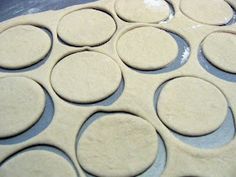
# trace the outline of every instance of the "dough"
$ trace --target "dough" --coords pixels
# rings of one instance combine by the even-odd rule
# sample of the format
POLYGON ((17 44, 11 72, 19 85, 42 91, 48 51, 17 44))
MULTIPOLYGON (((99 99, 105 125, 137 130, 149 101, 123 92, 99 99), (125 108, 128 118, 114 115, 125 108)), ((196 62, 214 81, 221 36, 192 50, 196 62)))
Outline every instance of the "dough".
POLYGON ((0 67, 6 68, 9 69, 17 69, 26 67, 34 64, 38 62, 44 58, 48 53, 50 49, 51 45, 51 41, 50 37, 46 32, 39 28, 31 25, 20 25, 18 26, 12 27, 0 33, 0 67))
POLYGON ((8 160, 1 166, 0 175, 0 177, 77 177, 77 175, 71 164, 65 159, 55 153, 44 150, 29 150, 31 151, 27 151, 20 153, 19 153, 8 160))
POLYGON ((121 177, 134 176, 142 172, 150 166, 154 161, 156 157, 157 153, 158 146, 157 138, 157 134, 154 128, 146 121, 139 117, 128 114, 120 113, 115 114, 107 115, 97 120, 88 127, 82 135, 79 141, 77 149, 77 154, 79 162, 84 169, 90 173, 97 176, 108 177, 121 177))
POLYGON ((233 11, 229 4, 223 0, 181 0, 180 7, 183 13, 190 18, 198 22, 207 24, 212 25, 222 25, 226 24, 232 19, 233 15, 233 11))
POLYGON ((214 65, 219 68, 228 72, 235 73, 236 73, 236 35, 231 33, 220 32, 216 32, 209 35, 204 41, 202 46, 203 52, 207 59, 214 65))
POLYGON ((45 94, 41 86, 34 81, 30 79, 22 77, 8 77, 4 78, 0 78, 0 121, 1 125, 0 132, 0 138, 4 138, 18 134, 25 130, 34 124, 40 117, 44 110, 46 98, 45 99, 45 94))
POLYGON ((134 68, 142 70, 154 70, 162 68, 166 66, 173 61, 174 61, 177 56, 178 52, 178 47, 173 37, 163 30, 157 28, 151 27, 140 27, 129 31, 122 35, 118 41, 117 46, 117 51, 122 60, 128 65, 134 68))
POLYGON ((107 41, 114 33, 116 29, 116 25, 112 17, 105 13, 101 11, 93 9, 84 9, 76 11, 75 11, 64 16, 59 23, 58 28, 58 34, 61 39, 65 42, 71 45, 78 46, 92 46, 101 44, 107 41))
POLYGON ((163 122, 170 128, 179 133, 186 135, 194 136, 203 135, 211 132, 215 130, 222 124, 226 117, 227 113, 227 102, 224 96, 219 89, 210 83, 198 78, 190 77, 181 77, 170 81, 164 86, 161 92, 159 97, 157 106, 158 114, 163 122))
POLYGON ((59 96, 69 101, 79 103, 89 103, 99 101, 109 96, 116 91, 119 86, 122 77, 121 72, 118 65, 109 57, 103 54, 97 52, 89 51, 85 51, 87 52, 76 53, 68 56, 60 61, 54 68, 52 72, 51 79, 52 86, 59 96))
POLYGON ((170 13, 170 9, 168 4, 166 1, 162 0, 116 0, 115 7, 116 12, 120 18, 124 19, 125 21, 132 22, 136 22, 153 23, 157 23, 163 20, 167 19, 170 13))

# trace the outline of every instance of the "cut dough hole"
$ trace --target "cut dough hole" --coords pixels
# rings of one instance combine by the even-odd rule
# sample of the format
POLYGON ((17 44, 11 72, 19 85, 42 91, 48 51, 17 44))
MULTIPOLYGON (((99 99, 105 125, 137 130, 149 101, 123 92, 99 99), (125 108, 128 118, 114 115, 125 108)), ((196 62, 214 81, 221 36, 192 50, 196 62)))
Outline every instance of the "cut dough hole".
POLYGON ((115 7, 116 12, 120 18, 124 19, 125 21, 132 22, 136 22, 153 23, 157 23, 159 22, 167 19, 170 13, 170 8, 167 2, 163 0, 128 0, 130 1, 124 0, 116 0, 115 7))
POLYGON ((139 117, 130 114, 124 113, 115 113, 106 115, 92 123, 86 130, 82 133, 78 142, 77 153, 78 160, 82 167, 88 172, 96 176, 114 176, 118 177, 129 176, 133 176, 137 175, 141 173, 151 166, 157 156, 158 144, 157 134, 154 128, 146 121, 139 117))
POLYGON ((180 77, 167 82, 161 91, 157 104, 157 111, 160 118, 166 126, 181 134, 192 136, 198 136, 207 134, 212 132, 219 128, 226 118, 228 106, 227 102, 223 94, 217 87, 210 83, 204 80, 198 78, 192 77, 180 77))
POLYGON ((236 74, 236 60, 235 55, 236 57, 236 35, 231 33, 221 32, 217 32, 210 34, 203 42, 202 48, 204 54, 209 61, 210 62, 215 66, 227 72, 234 73, 236 74))
POLYGON ((51 40, 49 35, 43 30, 37 27, 30 25, 20 25, 18 26, 12 27, 0 33, 0 67, 6 68, 9 69, 18 69, 30 66, 38 62, 44 58, 48 53, 51 47, 51 40))
POLYGON ((30 177, 67 177, 65 176, 72 177, 77 177, 77 174, 74 168, 65 158, 54 152, 51 152, 47 150, 41 149, 34 149, 30 150, 25 150, 22 152, 18 153, 12 157, 9 158, 0 168, 0 176, 8 177, 19 176, 30 177))
POLYGON ((45 94, 42 88, 39 84, 32 80, 27 78, 21 77, 8 77, 0 79, 0 119, 1 125, 0 134, 0 138, 4 138, 18 134, 30 127, 36 122, 37 122, 44 110, 45 106, 45 100, 46 102, 45 94))
POLYGON ((131 30, 127 32, 121 36, 117 43, 117 51, 119 55, 124 62, 131 67, 141 70, 154 70, 162 68, 166 66, 173 61, 174 61, 178 54, 178 47, 174 38, 165 31, 154 27, 140 27, 131 30), (168 49, 168 52, 165 51, 168 49))
POLYGON ((104 43, 109 40, 116 30, 116 24, 112 17, 106 13, 99 10, 91 9, 84 9, 76 11, 75 11, 68 14, 63 17, 59 23, 58 28, 58 34, 61 39, 68 44, 76 46, 91 46, 98 45, 104 43))
POLYGON ((180 4, 180 8, 185 15, 194 20, 198 22, 207 24, 212 25, 223 25, 228 23, 232 18, 234 14, 233 10, 229 4, 223 0, 181 0, 180 4))
POLYGON ((80 103, 91 103, 99 101, 104 99, 112 94, 116 91, 120 84, 122 77, 121 71, 118 65, 111 58, 106 55, 97 52, 89 51, 85 51, 78 53, 72 54, 66 57, 59 62, 54 68, 51 75, 51 82, 54 89, 58 95, 67 100, 71 102, 80 103))

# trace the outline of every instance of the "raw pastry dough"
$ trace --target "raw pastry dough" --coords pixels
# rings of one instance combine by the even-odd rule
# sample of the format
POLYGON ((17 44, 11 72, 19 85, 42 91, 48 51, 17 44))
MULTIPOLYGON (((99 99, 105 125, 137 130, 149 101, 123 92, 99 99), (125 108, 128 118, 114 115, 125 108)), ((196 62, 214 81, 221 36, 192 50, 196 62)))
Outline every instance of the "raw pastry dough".
POLYGON ((50 37, 46 32, 39 28, 31 25, 20 25, 18 26, 12 27, 0 33, 0 67, 11 69, 17 69, 29 66, 34 64, 38 62, 44 58, 49 51, 51 46, 51 41, 50 37))
POLYGON ((65 159, 59 155, 55 153, 44 150, 32 150, 28 151, 22 152, 14 156, 4 163, 1 167, 0 173, 0 177, 77 177, 77 175, 74 169, 70 163, 65 159))
POLYGON ((83 168, 87 171, 97 176, 110 177, 123 177, 134 176, 142 172, 150 166, 154 161, 156 157, 157 153, 158 144, 157 140, 157 135, 155 129, 146 121, 138 117, 132 115, 121 113, 106 115, 93 123, 88 127, 82 135, 79 141, 77 152, 78 159, 83 168))
POLYGON ((107 41, 114 33, 116 29, 116 25, 112 17, 105 13, 101 11, 93 9, 83 9, 81 10, 75 11, 64 16, 59 23, 58 28, 58 34, 61 39, 65 42, 71 45, 80 46, 89 46, 98 45, 103 43, 107 41))
POLYGON ((81 103, 89 103, 98 101, 103 99, 111 95, 118 87, 120 83, 122 78, 120 69, 118 65, 109 57, 103 54, 97 52, 89 51, 77 53, 68 56, 60 61, 54 68, 52 72, 51 78, 51 82, 53 87, 58 94, 65 99, 72 102, 81 103))
POLYGON ((203 52, 207 59, 214 65, 219 68, 228 72, 235 73, 236 73, 236 35, 231 33, 221 32, 217 32, 209 35, 204 41, 202 46, 203 52))
POLYGON ((234 13, 232 9, 228 3, 223 0, 181 0, 180 7, 182 11, 185 15, 198 22, 207 24, 212 25, 222 25, 228 23, 232 18, 234 13))
POLYGON ((162 0, 116 0, 115 7, 116 12, 120 18, 124 19, 125 21, 132 22, 139 22, 152 23, 156 23, 161 21, 167 19, 170 13, 170 9, 168 4, 166 1, 162 0))
POLYGON ((160 94, 157 106, 158 113, 162 121, 170 128, 179 133, 192 136, 195 135, 203 135, 211 132, 215 130, 222 124, 226 117, 227 113, 227 102, 224 96, 220 90, 215 86, 210 83, 198 78, 190 77, 181 77, 170 81, 164 86, 160 94))
POLYGON ((178 51, 178 47, 173 37, 169 35, 166 31, 153 27, 140 27, 131 30, 122 35, 118 41, 117 46, 117 51, 122 60, 128 65, 137 69, 144 70, 152 70, 159 69, 164 67, 170 63, 177 57, 178 51), (167 51, 168 48, 168 53, 167 51))
POLYGON ((41 86, 32 80, 22 77, 8 77, 4 78, 0 78, 0 121, 1 125, 0 132, 0 138, 4 138, 10 136, 12 136, 25 130, 31 126, 39 119, 41 115, 44 110, 45 104, 45 94, 41 86))

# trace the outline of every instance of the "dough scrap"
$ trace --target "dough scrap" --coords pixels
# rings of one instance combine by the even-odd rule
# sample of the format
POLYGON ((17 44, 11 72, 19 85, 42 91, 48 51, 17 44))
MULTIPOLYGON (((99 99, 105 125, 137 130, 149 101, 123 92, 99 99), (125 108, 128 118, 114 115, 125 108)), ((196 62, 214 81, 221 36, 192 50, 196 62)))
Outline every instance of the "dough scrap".
POLYGON ((0 67, 6 68, 9 69, 18 69, 22 68, 27 67, 36 63, 43 59, 48 53, 51 47, 51 41, 50 37, 46 32, 39 28, 31 25, 18 25, 20 26, 15 26, 8 29, 0 33, 0 67))
POLYGON ((81 9, 83 10, 78 10, 68 14, 63 17, 59 23, 58 28, 58 34, 61 39, 65 42, 71 45, 78 46, 92 46, 101 44, 107 41, 113 35, 116 30, 116 24, 112 17, 105 13, 101 11, 93 9, 81 9))
POLYGON ((52 72, 51 78, 51 82, 54 89, 60 96, 69 101, 79 103, 87 103, 96 102, 106 98, 116 91, 120 84, 122 78, 121 71, 118 65, 109 57, 103 54, 97 52, 89 51, 77 53, 68 56, 60 61, 54 68, 52 72))
POLYGON ((0 173, 0 177, 77 177, 77 175, 71 164, 65 159, 59 155, 55 154, 55 153, 44 150, 31 150, 29 151, 23 152, 18 154, 4 163, 1 167, 0 173))
POLYGON ((208 60, 214 65, 219 68, 228 72, 235 73, 236 73, 236 35, 231 33, 221 32, 217 32, 209 35, 204 41, 202 46, 203 52, 207 59, 208 60))
POLYGON ((222 25, 226 24, 232 19, 233 15, 233 11, 229 4, 223 0, 181 0, 180 4, 180 8, 185 15, 194 20, 198 22, 207 24, 212 25, 222 25))
POLYGON ((142 70, 154 70, 162 68, 166 66, 173 61, 177 57, 178 53, 178 47, 173 37, 165 31, 154 27, 140 27, 131 30, 122 35, 118 41, 117 46, 117 51, 121 59, 128 65, 134 68, 142 70), (168 48, 168 53, 167 51, 168 48))
POLYGON ((88 127, 82 135, 79 141, 77 148, 77 155, 79 162, 84 169, 90 173, 97 176, 112 177, 119 177, 134 176, 142 172, 150 166, 154 161, 157 155, 158 145, 157 133, 153 127, 146 121, 139 117, 127 114, 121 113, 117 113, 115 114, 107 115, 97 120, 88 127))
POLYGON ((220 90, 215 86, 208 82, 198 78, 190 77, 181 77, 172 80, 167 83, 163 88, 160 94, 158 101, 157 108, 158 114, 161 120, 170 128, 179 133, 186 135, 194 136, 198 136, 210 133, 217 129, 222 124, 226 117, 228 109, 227 102, 224 96, 220 90))
POLYGON ((25 130, 34 124, 40 117, 44 110, 45 106, 45 100, 46 102, 45 94, 42 88, 39 84, 32 80, 27 78, 21 77, 6 77, 0 79, 0 120, 1 124, 0 133, 0 138, 4 138, 18 134, 25 130))
POLYGON ((115 7, 116 12, 120 18, 124 19, 125 21, 132 22, 136 22, 153 23, 157 23, 166 19, 167 19, 170 13, 170 9, 168 4, 166 1, 162 0, 116 0, 115 7))

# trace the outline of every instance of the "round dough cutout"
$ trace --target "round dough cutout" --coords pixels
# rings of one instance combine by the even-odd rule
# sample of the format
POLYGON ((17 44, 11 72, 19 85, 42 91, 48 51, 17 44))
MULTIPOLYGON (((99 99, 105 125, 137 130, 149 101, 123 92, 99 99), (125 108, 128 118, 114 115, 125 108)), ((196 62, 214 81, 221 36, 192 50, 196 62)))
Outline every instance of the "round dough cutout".
POLYGON ((181 0, 180 7, 180 8, 185 15, 194 20, 201 23, 212 25, 222 25, 226 24, 232 19, 233 15, 233 10, 228 3, 223 0, 181 0))
POLYGON ((120 57, 123 61, 125 63, 131 67, 141 70, 154 70, 162 68, 166 66, 176 59, 178 52, 178 47, 176 42, 174 38, 169 34, 165 31, 154 27, 140 27, 131 30, 122 35, 118 41, 117 46, 117 51, 120 57))
POLYGON ((227 72, 234 73, 236 73, 236 35, 231 33, 221 32, 217 32, 209 35, 204 41, 202 46, 203 52, 208 61, 210 62, 217 67, 227 72))
POLYGON ((48 53, 51 47, 51 40, 49 35, 43 30, 37 27, 30 25, 21 25, 13 27, 12 27, 0 33, 0 67, 6 68, 9 69, 19 69, 30 66, 42 60, 48 53))
POLYGON ((76 46, 92 46, 101 44, 109 40, 116 30, 116 24, 112 17, 104 12, 100 11, 101 10, 89 9, 81 9, 83 10, 78 10, 68 14, 63 17, 60 21, 58 27, 58 34, 61 39, 68 44, 76 46))
POLYGON ((157 154, 158 146, 158 139, 157 134, 154 128, 146 121, 139 117, 128 114, 120 113, 116 113, 111 115, 107 115, 97 120, 90 125, 84 132, 79 140, 77 150, 77 154, 78 160, 82 167, 88 172, 96 176, 113 176, 120 177, 131 176, 135 176, 150 167, 156 158, 157 154))
POLYGON ((118 65, 111 58, 106 55, 97 52, 89 51, 84 51, 86 52, 81 52, 70 55, 61 60, 54 68, 52 72, 51 78, 51 82, 54 89, 58 95, 67 100, 72 102, 79 103, 90 103, 99 101, 109 96, 115 92, 118 88, 120 84, 122 77, 121 71, 118 65))
POLYGON ((8 77, 0 79, 0 119, 1 124, 0 133, 0 138, 4 138, 15 135, 24 131, 30 127, 37 122, 43 112, 45 107, 45 103, 46 99, 45 94, 42 88, 39 84, 32 80, 27 78, 21 77, 8 77))
POLYGON ((26 177, 77 177, 77 175, 74 169, 70 163, 65 159, 59 155, 55 154, 57 153, 50 152, 46 150, 32 150, 28 151, 22 152, 19 153, 15 156, 6 161, 0 168, 0 176, 9 177, 19 176, 26 177))
POLYGON ((167 2, 163 0, 116 0, 115 7, 116 12, 120 18, 121 18, 126 21, 130 22, 134 22, 153 23, 157 23, 161 21, 165 20, 169 17, 170 11, 170 10, 169 6, 167 2))
POLYGON ((222 124, 226 117, 228 109, 227 102, 223 94, 217 87, 210 83, 201 79, 192 77, 182 77, 171 80, 166 84, 161 91, 158 102, 157 107, 158 115, 165 125, 177 132, 186 135, 194 136, 198 136, 210 133, 216 130, 222 124))

